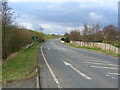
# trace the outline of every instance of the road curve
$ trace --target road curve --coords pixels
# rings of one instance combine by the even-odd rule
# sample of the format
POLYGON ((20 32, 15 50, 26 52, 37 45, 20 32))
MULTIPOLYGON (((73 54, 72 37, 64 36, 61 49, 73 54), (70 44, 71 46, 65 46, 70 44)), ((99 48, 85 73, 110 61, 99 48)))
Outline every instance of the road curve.
POLYGON ((40 68, 40 80, 41 88, 118 88, 118 58, 110 56, 105 55, 88 50, 84 49, 80 49, 72 47, 67 46, 62 44, 59 39, 56 39, 45 42, 43 45, 40 49, 41 54, 41 58, 39 62, 40 68))

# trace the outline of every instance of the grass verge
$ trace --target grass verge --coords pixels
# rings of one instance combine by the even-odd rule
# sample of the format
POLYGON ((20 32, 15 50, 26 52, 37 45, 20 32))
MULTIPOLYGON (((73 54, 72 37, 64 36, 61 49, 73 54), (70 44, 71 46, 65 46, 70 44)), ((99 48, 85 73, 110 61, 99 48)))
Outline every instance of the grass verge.
POLYGON ((105 54, 117 57, 120 57, 120 54, 115 54, 115 53, 104 50, 100 49, 101 48, 96 48, 84 47, 80 47, 73 44, 65 43, 64 44, 72 47, 85 49, 94 50, 99 52, 105 54))
POLYGON ((120 44, 111 44, 114 46, 120 48, 120 44))
POLYGON ((35 75, 36 75, 35 68, 36 70, 37 64, 37 49, 41 43, 37 44, 32 46, 28 49, 26 51, 22 50, 19 52, 18 52, 16 56, 4 62, 2 68, 2 79, 3 85, 8 84, 6 83, 12 82, 16 80, 20 80, 32 77, 35 75))

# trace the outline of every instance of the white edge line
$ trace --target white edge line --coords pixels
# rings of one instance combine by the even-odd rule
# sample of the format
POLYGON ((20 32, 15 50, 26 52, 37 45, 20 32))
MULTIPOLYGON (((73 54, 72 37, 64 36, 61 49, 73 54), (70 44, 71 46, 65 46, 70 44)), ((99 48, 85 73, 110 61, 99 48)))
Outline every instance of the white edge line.
POLYGON ((42 44, 41 48, 41 52, 44 60, 52 76, 58 87, 58 88, 62 88, 62 85, 61 87, 60 83, 57 78, 50 66, 47 61, 43 53, 42 47, 44 46, 42 44))

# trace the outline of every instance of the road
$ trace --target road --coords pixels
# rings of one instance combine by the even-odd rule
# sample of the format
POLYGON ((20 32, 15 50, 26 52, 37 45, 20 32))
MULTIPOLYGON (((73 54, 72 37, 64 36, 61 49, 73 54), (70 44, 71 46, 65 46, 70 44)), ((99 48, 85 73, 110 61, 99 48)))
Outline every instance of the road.
POLYGON ((118 58, 110 56, 109 56, 99 53, 89 50, 84 49, 80 49, 72 47, 67 46, 61 43, 59 39, 53 39, 55 40, 48 41, 42 45, 40 49, 41 53, 41 56, 44 58, 39 61, 40 69, 40 83, 42 88, 118 88, 118 58))

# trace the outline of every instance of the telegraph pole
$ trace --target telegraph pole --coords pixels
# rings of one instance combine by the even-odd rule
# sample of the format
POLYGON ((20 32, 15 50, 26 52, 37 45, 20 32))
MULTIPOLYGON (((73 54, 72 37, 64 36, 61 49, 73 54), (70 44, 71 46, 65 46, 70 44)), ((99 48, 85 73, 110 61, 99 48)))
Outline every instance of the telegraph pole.
POLYGON ((42 34, 43 39, 44 41, 44 33, 43 35, 44 31, 44 29, 41 25, 40 27, 40 30, 42 34))
POLYGON ((40 30, 42 33, 43 34, 44 29, 41 25, 40 30))

